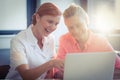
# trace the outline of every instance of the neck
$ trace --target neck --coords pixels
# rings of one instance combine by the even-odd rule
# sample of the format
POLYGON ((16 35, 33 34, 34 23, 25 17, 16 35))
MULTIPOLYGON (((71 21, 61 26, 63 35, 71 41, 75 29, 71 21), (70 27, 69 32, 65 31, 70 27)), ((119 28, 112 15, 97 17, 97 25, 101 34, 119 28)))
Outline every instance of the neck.
POLYGON ((42 41, 43 37, 37 32, 36 26, 33 26, 32 29, 33 35, 37 38, 38 42, 37 43, 40 49, 41 48, 42 49, 43 48, 43 44, 42 41))
POLYGON ((83 48, 84 50, 85 44, 87 41, 89 37, 89 35, 88 31, 82 36, 84 37, 80 37, 77 41, 79 45, 79 46, 82 50, 83 48))
POLYGON ((42 37, 38 32, 36 28, 37 27, 33 25, 32 29, 33 35, 38 39, 36 40, 41 41, 42 39, 42 37))

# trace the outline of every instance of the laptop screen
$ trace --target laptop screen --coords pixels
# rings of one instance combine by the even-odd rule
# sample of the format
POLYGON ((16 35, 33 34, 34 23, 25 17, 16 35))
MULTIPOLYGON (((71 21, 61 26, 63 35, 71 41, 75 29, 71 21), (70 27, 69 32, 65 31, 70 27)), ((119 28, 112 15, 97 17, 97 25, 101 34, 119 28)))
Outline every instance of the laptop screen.
POLYGON ((64 75, 64 80, 113 80, 114 67, 115 63, 115 53, 113 52, 96 52, 92 53, 77 53, 67 54, 65 58, 65 62, 64 75))

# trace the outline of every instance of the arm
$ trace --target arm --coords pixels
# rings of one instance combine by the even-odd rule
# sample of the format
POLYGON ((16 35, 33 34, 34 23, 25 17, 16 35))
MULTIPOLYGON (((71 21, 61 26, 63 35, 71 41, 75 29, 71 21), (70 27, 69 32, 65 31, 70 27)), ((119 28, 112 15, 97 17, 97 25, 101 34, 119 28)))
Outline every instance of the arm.
MULTIPOLYGON (((115 51, 111 44, 110 44, 108 40, 107 42, 107 39, 103 42, 105 43, 106 42, 105 46, 104 44, 104 49, 106 49, 108 51, 115 51)), ((120 57, 116 54, 115 67, 116 69, 120 69, 120 57)))
POLYGON ((117 54, 116 56, 116 59, 115 68, 120 70, 120 58, 117 54))
MULTIPOLYGON (((64 48, 65 43, 64 45, 64 40, 61 36, 59 43, 59 46, 58 46, 56 58, 59 59, 64 60, 66 52, 64 48)), ((64 69, 63 70, 59 70, 55 68, 54 67, 54 71, 53 75, 54 73, 54 78, 57 79, 63 79, 63 75, 64 69)))
POLYGON ((66 53, 65 48, 64 48, 66 44, 64 42, 64 38, 62 36, 59 41, 59 46, 58 47, 57 54, 56 58, 63 59, 65 58, 66 53))
POLYGON ((51 60, 35 68, 31 69, 29 67, 27 64, 23 64, 19 66, 16 68, 24 80, 33 80, 37 78, 43 74, 45 72, 53 68, 54 67, 59 68, 57 69, 62 69, 64 64, 63 65, 63 61, 62 60, 58 60, 55 59, 51 60))
POLYGON ((61 69, 62 66, 63 68, 63 61, 55 59, 53 59, 45 63, 38 66, 39 67, 30 68, 29 65, 28 61, 26 55, 27 57, 25 44, 22 44, 24 43, 20 41, 16 39, 17 40, 12 40, 11 43, 11 52, 10 56, 12 68, 13 66, 20 74, 23 79, 28 80, 33 80, 41 76, 42 74, 50 69, 53 69, 51 68, 55 67, 59 69, 61 69))
MULTIPOLYGON (((114 49, 107 39, 105 40, 104 40, 103 44, 104 42, 103 48, 104 46, 105 51, 116 51, 114 49)), ((116 54, 115 67, 116 69, 120 69, 120 57, 116 54)))

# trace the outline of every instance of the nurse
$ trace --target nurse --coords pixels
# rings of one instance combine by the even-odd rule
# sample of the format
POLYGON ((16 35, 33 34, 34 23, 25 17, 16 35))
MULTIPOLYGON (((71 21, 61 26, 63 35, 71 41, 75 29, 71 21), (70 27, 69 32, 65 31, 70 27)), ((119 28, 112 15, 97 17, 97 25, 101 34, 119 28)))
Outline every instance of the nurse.
MULTIPOLYGON (((54 42, 54 38, 52 34, 51 33, 55 30, 56 30, 58 23, 59 25, 61 15, 61 11, 59 10, 57 6, 51 3, 43 3, 39 8, 34 14, 32 18, 32 22, 31 24, 26 30, 22 31, 15 36, 11 41, 11 45, 10 62, 10 67, 11 67, 8 74, 7 73, 6 79, 21 80, 29 80, 44 79, 49 71, 50 70, 55 67, 56 69, 57 67, 60 71, 63 67, 63 61, 58 59, 53 59, 54 53, 55 53, 54 42)), ((51 75, 50 77, 52 77, 51 75)))

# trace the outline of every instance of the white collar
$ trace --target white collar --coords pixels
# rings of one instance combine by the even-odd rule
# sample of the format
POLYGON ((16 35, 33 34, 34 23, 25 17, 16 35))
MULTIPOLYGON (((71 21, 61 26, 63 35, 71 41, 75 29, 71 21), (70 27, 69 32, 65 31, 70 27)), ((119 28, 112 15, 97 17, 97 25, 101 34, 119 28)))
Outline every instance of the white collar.
POLYGON ((33 25, 30 25, 27 30, 26 32, 27 38, 27 42, 28 40, 31 45, 36 45, 38 40, 37 39, 34 35, 32 31, 32 29, 33 25))

